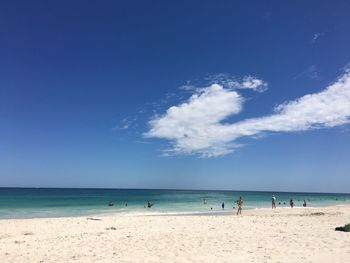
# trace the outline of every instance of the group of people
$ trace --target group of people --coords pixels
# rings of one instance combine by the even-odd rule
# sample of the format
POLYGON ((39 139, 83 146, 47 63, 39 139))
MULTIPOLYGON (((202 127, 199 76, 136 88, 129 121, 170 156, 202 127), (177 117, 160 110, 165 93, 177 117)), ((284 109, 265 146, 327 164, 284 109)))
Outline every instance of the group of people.
MULTIPOLYGON (((243 199, 241 195, 238 200, 236 202, 238 207, 237 211, 237 215, 241 214, 243 205, 243 199)), ((277 200, 275 196, 276 195, 272 195, 272 209, 276 209, 276 200, 277 200)), ((293 198, 292 200, 291 198, 289 203, 291 208, 293 208, 295 204, 294 203, 293 198)), ((307 203, 305 199, 303 202, 303 207, 306 207, 307 205, 307 203)))
MULTIPOLYGON (((237 201, 236 199, 237 209, 237 215, 241 214, 242 212, 243 204, 244 202, 242 197, 241 195, 237 201)), ((276 209, 276 200, 277 200, 274 194, 272 196, 271 202, 272 200, 272 209, 276 209)), ((153 205, 153 203, 149 201, 147 201, 147 208, 151 208, 153 205)), ((294 202, 291 198, 289 203, 291 208, 295 207, 294 206, 294 202)), ((225 208, 225 204, 223 201, 221 206, 224 211, 225 208)), ((305 201, 304 199, 303 206, 304 207, 308 206, 307 205, 306 199, 305 201)), ((108 205, 109 206, 114 206, 114 204, 111 200, 108 205)), ((203 204, 207 204, 207 203, 206 199, 203 199, 203 204)), ((124 205, 127 206, 127 203, 124 205)), ((146 208, 146 206, 143 207, 146 208)), ((213 209, 212 207, 211 210, 213 209)), ((281 204, 280 202, 279 204, 281 204)), ((233 208, 235 208, 234 206, 233 208)), ((285 202, 284 203, 285 205, 285 202)))
MULTIPOLYGON (((153 205, 153 203, 149 201, 147 201, 147 208, 151 208, 153 205)), ((114 203, 111 201, 109 201, 108 206, 111 206, 109 207, 114 206, 114 203)), ((129 206, 127 205, 129 204, 125 203, 125 207, 129 206)), ((146 208, 146 206, 143 207, 146 208)))
MULTIPOLYGON (((236 201, 238 207, 237 216, 239 213, 240 215, 242 210, 243 204, 243 199, 240 195, 239 200, 236 201)), ((223 201, 221 205, 222 209, 223 211, 225 208, 225 204, 223 201)), ((207 204, 207 200, 205 199, 203 199, 203 204, 205 205, 207 204)), ((213 210, 212 206, 210 209, 213 210)))
MULTIPOLYGON (((276 209, 276 199, 275 195, 272 195, 272 209, 276 209)), ((290 199, 290 202, 289 203, 291 208, 293 208, 295 204, 293 200, 294 199, 290 199)), ((303 202, 303 207, 306 207, 307 206, 307 202, 305 199, 303 202)), ((309 199, 308 201, 310 201, 309 199)), ((281 204, 280 202, 279 204, 281 204)), ((285 205, 285 202, 284 203, 285 205)))

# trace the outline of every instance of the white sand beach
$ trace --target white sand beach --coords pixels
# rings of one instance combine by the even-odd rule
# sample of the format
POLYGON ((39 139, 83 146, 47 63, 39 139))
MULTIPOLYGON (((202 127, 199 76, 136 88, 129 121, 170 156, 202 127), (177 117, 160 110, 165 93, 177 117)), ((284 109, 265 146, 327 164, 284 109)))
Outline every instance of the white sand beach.
POLYGON ((87 217, 38 219, 0 220, 0 258, 2 263, 7 262, 334 262, 350 262, 350 233, 334 231, 334 228, 350 222, 350 206, 343 206, 316 208, 300 208, 261 209, 246 211, 240 216, 232 215, 217 216, 213 215, 201 216, 94 216, 95 220, 87 219, 87 217))

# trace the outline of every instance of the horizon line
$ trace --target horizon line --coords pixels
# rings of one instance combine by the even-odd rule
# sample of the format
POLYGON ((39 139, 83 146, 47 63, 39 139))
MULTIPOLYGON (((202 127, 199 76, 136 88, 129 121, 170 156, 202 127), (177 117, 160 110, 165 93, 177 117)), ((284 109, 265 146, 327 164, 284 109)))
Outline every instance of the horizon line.
POLYGON ((43 187, 21 186, 0 186, 0 189, 70 189, 75 190, 73 189, 92 190, 150 190, 173 191, 202 191, 225 192, 251 192, 274 193, 289 193, 322 194, 346 194, 346 195, 350 194, 350 192, 347 193, 343 192, 322 192, 312 191, 308 192, 302 191, 288 191, 274 190, 276 191, 268 190, 236 190, 210 189, 192 189, 186 188, 182 189, 174 188, 131 188, 121 187, 117 188, 101 187, 43 187))

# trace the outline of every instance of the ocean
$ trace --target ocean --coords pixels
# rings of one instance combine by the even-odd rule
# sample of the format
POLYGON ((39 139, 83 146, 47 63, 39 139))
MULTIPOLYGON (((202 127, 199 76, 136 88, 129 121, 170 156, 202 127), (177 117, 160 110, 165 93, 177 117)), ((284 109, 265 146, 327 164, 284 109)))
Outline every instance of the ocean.
POLYGON ((307 200, 307 205, 312 207, 336 205, 341 204, 350 204, 350 194, 315 193, 272 192, 250 191, 220 191, 198 190, 154 190, 132 189, 77 189, 55 188, 0 188, 0 219, 19 218, 56 217, 73 216, 88 216, 106 214, 135 215, 151 214, 215 214, 232 213, 235 208, 235 202, 241 195, 244 199, 244 209, 250 209, 266 207, 270 207, 272 193, 277 197, 277 207, 289 207, 289 200, 293 199, 296 207, 302 207, 303 200, 307 200), (147 208, 147 200, 154 204, 151 208, 147 208), (115 205, 107 206, 110 201, 115 205), (221 208, 223 202, 225 206, 225 210, 221 208))

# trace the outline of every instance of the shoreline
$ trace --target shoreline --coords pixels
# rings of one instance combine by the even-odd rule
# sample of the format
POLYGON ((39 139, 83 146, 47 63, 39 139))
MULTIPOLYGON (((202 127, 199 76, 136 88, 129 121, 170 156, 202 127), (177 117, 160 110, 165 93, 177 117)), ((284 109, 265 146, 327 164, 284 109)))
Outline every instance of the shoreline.
MULTIPOLYGON (((186 212, 188 211, 181 211, 175 212, 171 211, 167 212, 147 210, 143 212, 140 210, 118 211, 114 211, 97 213, 92 213, 72 215, 52 216, 24 217, 4 218, 0 217, 0 221, 5 220, 15 220, 38 219, 46 219, 65 218, 69 218, 102 217, 117 217, 150 216, 228 216, 236 213, 238 209, 233 209, 217 210, 186 212)), ((250 211, 271 211, 283 209, 284 210, 291 210, 291 211, 299 209, 303 210, 312 209, 319 209, 331 207, 343 207, 349 206, 350 208, 350 203, 346 202, 347 203, 332 205, 334 204, 315 206, 309 206, 305 207, 299 206, 295 206, 293 209, 288 206, 277 206, 276 210, 266 207, 243 207, 242 213, 250 211)))
MULTIPOLYGON (((114 216, 119 217, 126 217, 153 216, 157 217, 158 216, 180 216, 178 217, 185 216, 227 216, 236 215, 237 209, 230 209, 232 210, 219 211, 197 212, 157 212, 159 211, 154 212, 136 213, 130 212, 122 213, 124 212, 118 213, 114 213, 92 214, 88 217, 109 217, 114 216)), ((261 207, 247 208, 242 210, 242 215, 246 214, 251 214, 252 211, 267 213, 269 210, 273 213, 281 209, 284 210, 291 210, 289 211, 298 210, 304 210, 306 211, 310 209, 320 209, 333 207, 337 207, 342 208, 340 207, 350 208, 350 204, 340 204, 336 205, 315 206, 301 207, 298 206, 293 208, 287 207, 278 207, 275 209, 265 207, 261 207)), ((85 217, 83 216, 76 216, 79 217, 85 217)))

